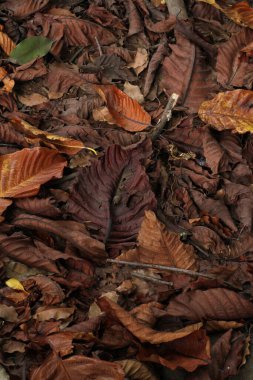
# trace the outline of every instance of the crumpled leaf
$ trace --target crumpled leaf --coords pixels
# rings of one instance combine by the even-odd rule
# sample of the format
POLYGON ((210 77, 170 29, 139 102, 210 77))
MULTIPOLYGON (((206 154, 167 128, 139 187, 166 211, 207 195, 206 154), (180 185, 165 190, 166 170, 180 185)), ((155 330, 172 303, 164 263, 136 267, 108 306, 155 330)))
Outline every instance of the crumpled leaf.
POLYGON ((180 239, 180 236, 167 230, 165 226, 157 219, 155 213, 151 211, 146 211, 138 236, 138 242, 139 244, 137 248, 121 254, 117 259, 122 260, 163 265, 192 270, 198 270, 198 266, 197 259, 192 246, 184 244, 180 239))
POLYGON ((27 122, 17 118, 11 119, 11 121, 16 130, 17 130, 28 137, 28 139, 33 139, 41 141, 46 145, 51 148, 57 149, 59 152, 69 154, 69 155, 77 153, 84 148, 92 151, 96 154, 95 150, 91 148, 86 148, 81 141, 76 140, 57 135, 51 133, 45 132, 31 125, 27 122))
POLYGON ((11 60, 21 65, 25 64, 37 58, 39 58, 45 56, 50 50, 53 43, 53 41, 45 37, 41 36, 31 36, 33 37, 29 37, 22 41, 11 51, 10 56, 11 60))
POLYGON ((92 234, 100 240, 105 242, 108 247, 123 247, 132 246, 138 231, 146 209, 154 209, 156 205, 155 199, 150 187, 145 171, 138 161, 130 151, 125 150, 117 145, 111 145, 107 150, 102 160, 95 162, 89 167, 81 170, 78 180, 71 193, 67 206, 68 211, 73 218, 81 222, 86 222, 88 227, 92 230, 92 234))
POLYGON ((31 377, 31 380, 67 380, 71 379, 75 380, 92 379, 92 377, 97 380, 124 380, 124 372, 119 364, 107 362, 105 361, 80 355, 74 355, 70 357, 65 359, 61 359, 55 352, 49 355, 47 359, 43 362, 41 366, 34 370, 31 377))
POLYGON ((24 148, 26 149, 9 154, 0 156, 0 175, 1 179, 0 190, 0 197, 14 197, 14 198, 31 196, 37 194, 41 185, 53 178, 60 178, 64 167, 66 164, 66 160, 55 151, 47 148, 36 148, 30 149, 24 148))
POLYGON ((24 287, 20 281, 14 278, 11 278, 9 279, 4 283, 9 287, 13 289, 20 290, 21 290, 25 292, 26 292, 25 288, 24 287))
POLYGON ((170 332, 168 331, 157 331, 149 327, 147 327, 137 319, 118 305, 106 297, 100 297, 97 302, 99 306, 103 311, 107 313, 108 317, 118 320, 129 331, 137 338, 142 342, 147 342, 153 344, 159 344, 173 341, 188 335, 201 328, 202 323, 192 324, 194 325, 189 325, 179 330, 170 332))
POLYGON ((204 291, 198 290, 183 293, 173 298, 168 304, 167 311, 170 316, 178 317, 182 317, 192 321, 213 320, 211 319, 222 320, 232 320, 252 318, 253 314, 253 304, 242 296, 235 292, 227 289, 219 288, 212 288, 204 291))
POLYGON ((253 109, 251 105, 253 98, 253 92, 249 90, 241 89, 236 89, 238 90, 222 92, 216 95, 213 99, 206 101, 202 103, 199 109, 199 117, 205 122, 211 125, 220 131, 227 129, 235 130, 239 133, 253 132, 253 109))
POLYGON ((15 84, 15 83, 13 79, 11 79, 6 70, 2 67, 0 67, 0 81, 2 81, 4 85, 0 90, 0 94, 3 90, 3 92, 11 93, 13 88, 15 84))
POLYGON ((136 74, 139 75, 148 65, 148 53, 146 49, 142 48, 137 48, 137 51, 134 59, 133 62, 129 63, 128 66, 129 68, 133 68, 134 69, 136 74))
POLYGON ((52 305, 59 304, 64 301, 65 296, 63 291, 58 283, 46 276, 42 275, 38 275, 34 276, 29 276, 28 279, 24 280, 23 282, 25 286, 31 293, 34 288, 35 284, 39 289, 41 293, 41 300, 43 301, 44 305, 52 305))
POLYGON ((123 92, 113 85, 102 85, 100 86, 95 86, 96 90, 106 103, 109 110, 114 120, 114 123, 120 126, 124 129, 133 132, 141 131, 145 129, 149 126, 151 122, 151 118, 149 114, 141 107, 137 101, 131 98, 123 92))

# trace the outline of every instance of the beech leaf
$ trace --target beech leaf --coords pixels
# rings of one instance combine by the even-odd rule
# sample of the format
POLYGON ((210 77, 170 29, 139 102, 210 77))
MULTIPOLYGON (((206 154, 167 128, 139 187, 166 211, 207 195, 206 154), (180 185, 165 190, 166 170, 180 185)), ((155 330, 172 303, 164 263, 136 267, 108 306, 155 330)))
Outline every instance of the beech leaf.
POLYGON ((37 58, 39 58, 45 56, 50 50, 54 41, 42 36, 33 36, 27 38, 22 41, 11 51, 10 56, 11 60, 15 63, 17 63, 21 65, 25 64, 37 58))
POLYGON ((26 291, 21 282, 18 280, 14 278, 11 278, 9 279, 5 282, 8 287, 16 290, 21 290, 25 292, 26 292, 26 291))

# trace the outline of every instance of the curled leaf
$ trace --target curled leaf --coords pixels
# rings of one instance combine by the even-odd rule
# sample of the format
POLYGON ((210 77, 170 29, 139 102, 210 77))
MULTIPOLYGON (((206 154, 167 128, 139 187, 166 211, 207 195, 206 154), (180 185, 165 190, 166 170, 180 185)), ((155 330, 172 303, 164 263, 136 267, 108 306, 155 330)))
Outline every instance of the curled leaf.
POLYGON ((143 109, 137 101, 131 98, 126 94, 113 85, 101 85, 95 87, 100 96, 104 99, 107 105, 108 109, 114 120, 114 123, 129 131, 134 132, 141 131, 145 129, 149 126, 151 122, 151 118, 149 114, 143 109))

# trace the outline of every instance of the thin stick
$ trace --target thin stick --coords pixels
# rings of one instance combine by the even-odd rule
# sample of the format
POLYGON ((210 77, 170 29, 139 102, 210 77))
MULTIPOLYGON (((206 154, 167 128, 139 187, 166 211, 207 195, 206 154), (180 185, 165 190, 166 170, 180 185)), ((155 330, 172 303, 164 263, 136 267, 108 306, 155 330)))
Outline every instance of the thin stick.
POLYGON ((184 0, 165 0, 170 15, 174 15, 175 16, 179 19, 187 19, 188 17, 186 9, 184 2, 184 0))
POLYGON ((97 36, 95 36, 96 43, 98 48, 99 54, 101 57, 103 54, 102 49, 98 40, 97 36))
MULTIPOLYGON (((194 271, 190 270, 173 267, 166 266, 154 264, 148 264, 144 263, 134 262, 112 259, 107 259, 107 262, 116 264, 121 265, 126 265, 131 267, 142 268, 147 268, 161 270, 192 276, 196 276, 210 279, 219 281, 219 278, 214 275, 194 271)), ((237 290, 241 290, 242 289, 232 284, 231 283, 221 279, 222 283, 237 290)))
POLYGON ((75 60, 84 49, 84 47, 80 47, 75 53, 72 57, 70 61, 70 63, 73 63, 75 60))
POLYGON ((158 122, 158 123, 153 129, 150 134, 151 139, 153 140, 157 138, 157 137, 162 131, 167 122, 171 119, 172 115, 172 111, 176 104, 179 97, 179 95, 174 93, 170 96, 170 97, 162 115, 161 118, 158 122))
POLYGON ((130 274, 133 275, 131 276, 138 278, 149 281, 155 283, 162 284, 170 286, 173 286, 173 282, 170 282, 156 278, 152 276, 142 275, 144 274, 134 272, 130 274))

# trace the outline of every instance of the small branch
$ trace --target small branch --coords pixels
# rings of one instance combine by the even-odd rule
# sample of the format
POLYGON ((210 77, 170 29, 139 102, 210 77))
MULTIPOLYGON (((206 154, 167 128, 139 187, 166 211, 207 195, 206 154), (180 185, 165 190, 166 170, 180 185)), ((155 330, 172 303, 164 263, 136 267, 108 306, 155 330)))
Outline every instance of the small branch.
POLYGON ((203 273, 190 270, 173 267, 166 266, 154 264, 150 264, 135 262, 126 261, 114 259, 107 259, 107 262, 112 263, 119 265, 126 265, 132 267, 141 268, 145 268, 161 270, 181 274, 183 274, 195 277, 201 277, 214 280, 223 282, 223 284, 237 290, 241 290, 242 289, 238 287, 229 282, 226 281, 218 278, 217 276, 210 274, 203 273))
POLYGON ((100 57, 101 56, 103 55, 102 49, 97 37, 96 35, 95 38, 98 49, 100 57))
POLYGON ((152 276, 142 275, 144 274, 134 272, 130 274, 133 275, 131 276, 138 278, 149 281, 155 283, 171 286, 173 286, 173 282, 170 282, 159 279, 152 276))
POLYGON ((174 15, 175 16, 179 19, 187 19, 188 17, 188 16, 184 2, 184 0, 165 0, 170 15, 174 15))
POLYGON ((155 140, 160 133, 161 133, 167 122, 171 119, 172 115, 172 111, 176 104, 179 97, 179 95, 174 93, 170 96, 170 97, 162 115, 160 120, 159 120, 157 124, 150 133, 150 136, 152 140, 155 140))

